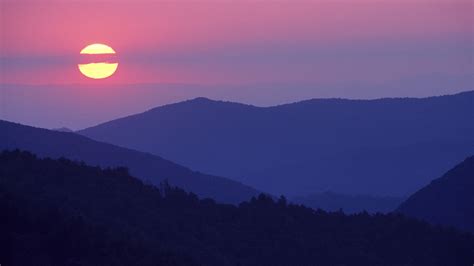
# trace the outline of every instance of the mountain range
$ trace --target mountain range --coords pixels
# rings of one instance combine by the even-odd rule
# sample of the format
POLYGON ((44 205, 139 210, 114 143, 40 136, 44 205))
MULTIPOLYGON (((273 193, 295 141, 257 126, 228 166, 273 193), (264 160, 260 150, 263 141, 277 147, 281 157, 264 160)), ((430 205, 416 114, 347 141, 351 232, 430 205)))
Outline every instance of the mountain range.
POLYGON ((157 155, 199 171, 230 178, 274 195, 302 196, 332 191, 339 194, 404 197, 413 193, 474 151, 474 90, 458 94, 425 98, 391 98, 372 100, 316 99, 270 107, 261 107, 229 102, 217 101, 201 98, 158 107, 142 113, 118 119, 76 132, 93 139, 157 155))
MULTIPOLYGON (((223 202, 236 204, 248 199, 252 196, 257 195, 258 191, 250 187, 227 178, 214 176, 196 172, 171 162, 158 156, 92 140, 88 138, 71 132, 63 131, 42 129, 4 121, 0 121, 0 150, 22 149, 34 152, 40 156, 55 158, 63 157, 105 167, 116 167, 120 166, 129 168, 132 173, 146 182, 156 185, 167 179, 170 184, 178 186, 196 194, 202 198, 207 197, 223 202)), ((303 204, 311 208, 332 211, 341 209, 347 213, 366 211, 370 213, 380 212, 385 213, 392 211, 402 200, 402 198, 365 196, 363 195, 353 196, 335 193, 322 193, 307 196, 288 198, 293 202, 303 204)))
POLYGON ((193 192, 202 197, 209 197, 221 202, 238 203, 258 194, 257 190, 232 180, 221 177, 199 173, 164 159, 158 156, 96 141, 74 133, 43 129, 18 124, 0 120, 0 150, 7 150, 19 149, 31 151, 42 157, 58 158, 62 157, 104 167, 116 167, 120 166, 129 168, 131 173, 145 181, 156 185, 166 180, 171 184, 193 192))

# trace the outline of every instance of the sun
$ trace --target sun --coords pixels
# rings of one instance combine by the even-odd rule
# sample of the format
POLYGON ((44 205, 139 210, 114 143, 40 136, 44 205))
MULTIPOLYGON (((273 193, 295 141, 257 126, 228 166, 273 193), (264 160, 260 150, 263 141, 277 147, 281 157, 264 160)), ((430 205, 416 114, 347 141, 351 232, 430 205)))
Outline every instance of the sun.
POLYGON ((118 62, 108 62, 112 59, 115 60, 115 51, 109 46, 104 44, 96 43, 95 44, 91 44, 82 49, 80 53, 83 57, 87 59, 87 63, 83 64, 78 64, 79 71, 85 76, 92 79, 102 79, 107 78, 113 75, 116 71, 118 67, 118 62))

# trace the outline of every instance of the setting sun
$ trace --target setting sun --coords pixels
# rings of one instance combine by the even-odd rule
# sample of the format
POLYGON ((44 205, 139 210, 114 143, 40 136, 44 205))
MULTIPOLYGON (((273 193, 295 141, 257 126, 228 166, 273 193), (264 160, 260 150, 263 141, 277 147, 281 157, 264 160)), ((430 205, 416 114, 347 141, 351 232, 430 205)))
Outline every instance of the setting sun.
MULTIPOLYGON (((97 62, 93 61, 95 62, 91 62, 84 64, 78 64, 78 68, 83 75, 89 78, 96 79, 103 79, 112 76, 118 68, 118 63, 112 63, 105 61, 97 62)), ((80 55, 99 55, 99 57, 95 57, 100 59, 100 55, 112 55, 111 54, 115 55, 115 51, 111 47, 104 44, 100 44, 96 43, 97 44, 92 44, 87 46, 81 50, 80 55)))

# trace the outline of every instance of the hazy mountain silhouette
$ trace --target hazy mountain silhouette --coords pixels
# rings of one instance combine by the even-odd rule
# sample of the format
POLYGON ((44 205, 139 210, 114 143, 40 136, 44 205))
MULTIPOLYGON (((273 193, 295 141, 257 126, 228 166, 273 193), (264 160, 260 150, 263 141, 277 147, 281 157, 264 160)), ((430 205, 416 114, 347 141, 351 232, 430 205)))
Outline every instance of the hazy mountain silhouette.
POLYGON ((276 202, 269 197, 261 195, 237 206, 226 204, 217 204, 211 200, 200 200, 194 195, 164 184, 158 188, 145 185, 140 181, 130 176, 124 168, 104 170, 65 160, 40 159, 27 152, 14 151, 0 153, 0 211, 2 215, 0 226, 0 261, 6 265, 243 265, 414 265, 470 265, 474 260, 474 236, 396 215, 369 215, 365 213, 347 216, 341 213, 329 213, 287 203, 282 197, 276 202))
POLYGON ((418 191, 401 204, 397 211, 407 215, 425 220, 435 224, 450 225, 465 230, 474 232, 474 156, 471 156, 450 170, 441 177, 432 181, 430 184, 418 191))
POLYGON ((34 152, 40 156, 46 156, 54 158, 65 157, 70 159, 79 160, 91 165, 98 165, 103 167, 116 166, 125 166, 129 168, 132 174, 148 182, 158 184, 166 179, 172 184, 193 192, 202 197, 211 197, 219 201, 225 202, 238 203, 258 193, 255 189, 229 179, 195 172, 189 169, 154 155, 119 147, 106 143, 102 143, 74 133, 67 133, 32 127, 0 120, 0 150, 7 149, 22 149, 34 152))
POLYGON ((321 209, 329 211, 336 211, 341 210, 345 213, 356 213, 364 211, 371 213, 387 213, 391 212, 400 205, 404 198, 394 197, 379 197, 363 195, 346 195, 328 191, 323 193, 314 194, 302 197, 297 197, 291 198, 292 202, 298 203, 314 209, 321 209))
POLYGON ((307 195, 331 190, 338 193, 395 196, 407 196, 474 151, 474 91, 453 95, 424 98, 401 98, 369 100, 317 99, 264 108, 235 103, 218 101, 201 98, 155 108, 143 113, 111 121, 77 132, 94 139, 163 156, 171 160, 203 172, 226 176, 274 194, 307 195))
POLYGON ((74 132, 74 131, 66 127, 63 127, 59 128, 55 128, 51 130, 62 132, 74 132))

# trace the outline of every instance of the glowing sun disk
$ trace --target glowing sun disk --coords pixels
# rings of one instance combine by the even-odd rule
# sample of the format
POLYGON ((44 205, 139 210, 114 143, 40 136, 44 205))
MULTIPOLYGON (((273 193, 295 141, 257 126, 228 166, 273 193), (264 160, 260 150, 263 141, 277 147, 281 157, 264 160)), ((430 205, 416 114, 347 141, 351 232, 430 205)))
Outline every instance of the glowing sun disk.
MULTIPOLYGON (((99 62, 97 63, 78 64, 78 68, 83 75, 89 78, 96 79, 101 79, 109 77, 114 74, 118 67, 118 63, 99 62)), ((96 55, 105 54, 115 54, 115 51, 111 47, 104 44, 95 43, 87 46, 81 50, 80 54, 92 54, 96 55)))

